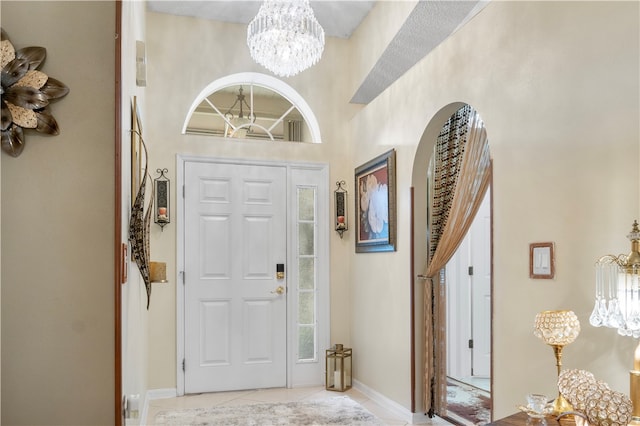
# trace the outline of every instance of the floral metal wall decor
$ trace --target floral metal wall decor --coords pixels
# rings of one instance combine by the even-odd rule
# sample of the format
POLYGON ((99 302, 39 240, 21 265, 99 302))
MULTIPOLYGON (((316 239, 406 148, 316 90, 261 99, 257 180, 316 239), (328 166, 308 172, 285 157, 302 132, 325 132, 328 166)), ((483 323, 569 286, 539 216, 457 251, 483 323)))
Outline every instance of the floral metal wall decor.
POLYGON ((144 157, 144 169, 142 172, 142 176, 131 211, 129 226, 129 241, 131 248, 131 256, 137 265, 145 286, 147 297, 147 310, 149 309, 151 292, 150 251, 150 224, 152 219, 152 215, 154 198, 154 188, 153 186, 146 213, 144 208, 147 178, 151 179, 148 172, 148 151, 140 130, 131 130, 138 135, 144 157))
POLYGON ((34 129, 38 132, 56 136, 59 132, 59 127, 50 110, 50 101, 64 97, 69 91, 68 87, 56 79, 49 77, 41 71, 37 70, 43 62, 46 56, 46 49, 42 47, 28 47, 16 50, 4 30, 0 29, 1 34, 0 41, 1 99, 1 122, 0 129, 2 150, 14 157, 19 156, 23 150, 25 142, 23 129, 34 129))

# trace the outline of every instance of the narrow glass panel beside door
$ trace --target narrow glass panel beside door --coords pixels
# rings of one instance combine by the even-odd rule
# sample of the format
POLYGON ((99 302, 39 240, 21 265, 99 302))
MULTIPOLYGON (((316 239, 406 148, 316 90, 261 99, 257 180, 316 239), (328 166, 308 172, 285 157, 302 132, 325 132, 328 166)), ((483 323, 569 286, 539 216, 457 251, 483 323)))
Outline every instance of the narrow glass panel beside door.
POLYGON ((298 298, 297 303, 297 331, 298 349, 297 358, 298 362, 311 361, 317 361, 317 312, 316 289, 316 213, 316 189, 312 187, 299 187, 297 193, 298 216, 297 220, 298 224, 297 247, 298 274, 297 291, 298 298))

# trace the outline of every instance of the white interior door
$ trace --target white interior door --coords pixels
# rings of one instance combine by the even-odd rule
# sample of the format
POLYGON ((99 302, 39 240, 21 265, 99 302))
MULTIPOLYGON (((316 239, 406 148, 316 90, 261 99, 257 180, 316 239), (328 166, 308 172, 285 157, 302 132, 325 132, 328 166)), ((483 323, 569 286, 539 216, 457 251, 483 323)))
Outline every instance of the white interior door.
POLYGON ((482 203, 467 234, 446 267, 447 288, 447 375, 464 382, 473 377, 490 378, 491 354, 491 233, 490 190, 488 190, 482 203))
POLYGON ((276 277, 276 265, 286 263, 286 167, 194 162, 186 162, 184 169, 185 197, 184 230, 184 313, 185 393, 278 387, 286 386, 286 282, 276 277), (285 290, 281 295, 276 291, 281 285, 285 290))
POLYGON ((489 189, 475 217, 471 230, 471 246, 472 260, 474 269, 472 283, 472 338, 473 342, 472 359, 472 376, 490 377, 491 345, 491 228, 490 205, 490 189, 489 189))
POLYGON ((472 354, 468 344, 471 337, 471 277, 468 270, 471 264, 469 234, 467 234, 461 243, 456 252, 446 265, 446 279, 447 351, 447 375, 463 381, 471 375, 472 354))

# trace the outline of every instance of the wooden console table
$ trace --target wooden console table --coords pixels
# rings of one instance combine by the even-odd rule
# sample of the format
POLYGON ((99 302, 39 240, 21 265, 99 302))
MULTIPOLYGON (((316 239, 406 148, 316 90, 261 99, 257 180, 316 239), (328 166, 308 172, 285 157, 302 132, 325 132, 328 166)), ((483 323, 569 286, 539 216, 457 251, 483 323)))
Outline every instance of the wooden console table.
POLYGON ((555 416, 547 416, 544 418, 545 422, 537 421, 539 419, 530 419, 526 413, 522 412, 519 412, 504 418, 496 420, 493 422, 486 425, 489 426, 538 426, 538 425, 542 426, 546 424, 546 426, 575 426, 575 420, 571 417, 564 417, 558 422, 555 416))

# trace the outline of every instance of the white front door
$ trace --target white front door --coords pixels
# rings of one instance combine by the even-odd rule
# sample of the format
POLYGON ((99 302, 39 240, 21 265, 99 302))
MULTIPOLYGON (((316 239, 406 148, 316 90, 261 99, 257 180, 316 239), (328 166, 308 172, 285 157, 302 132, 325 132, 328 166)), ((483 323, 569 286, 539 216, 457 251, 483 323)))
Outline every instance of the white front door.
POLYGON ((186 162, 184 169, 185 197, 184 267, 185 393, 191 393, 286 386, 286 306, 286 281, 276 277, 277 265, 286 263, 286 167, 194 162, 186 162), (279 286, 285 290, 281 295, 278 291, 279 286))

